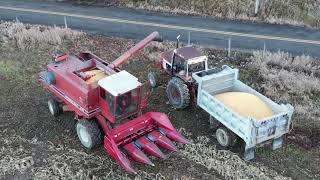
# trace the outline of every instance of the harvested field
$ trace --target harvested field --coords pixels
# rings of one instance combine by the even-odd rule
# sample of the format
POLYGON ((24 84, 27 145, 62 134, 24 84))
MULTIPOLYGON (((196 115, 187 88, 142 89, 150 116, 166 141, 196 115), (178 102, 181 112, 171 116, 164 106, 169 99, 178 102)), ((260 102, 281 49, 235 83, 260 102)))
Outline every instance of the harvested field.
MULTIPOLYGON (((138 172, 137 176, 128 174, 112 159, 102 147, 89 151, 82 147, 74 131, 74 122, 72 113, 66 113, 56 118, 52 117, 47 109, 47 100, 51 95, 43 90, 37 82, 37 74, 51 58, 50 54, 54 51, 61 51, 78 52, 84 50, 89 50, 105 59, 112 61, 134 44, 137 40, 131 40, 99 36, 92 36, 68 29, 54 28, 2 22, 0 26, 0 120, 0 145, 0 179, 141 179, 292 179, 320 179, 319 163, 320 151, 319 146, 320 127, 318 110, 320 104, 318 83, 319 79, 319 63, 310 57, 298 57, 293 60, 288 54, 279 52, 262 54, 261 52, 247 53, 238 52, 231 58, 227 58, 227 54, 223 50, 211 49, 201 49, 209 57, 211 66, 218 66, 225 64, 240 68, 241 79, 246 83, 275 100, 281 102, 291 102, 296 108, 293 130, 286 138, 286 145, 281 149, 273 151, 268 147, 257 148, 255 161, 246 162, 241 159, 242 151, 241 144, 231 149, 222 149, 215 140, 214 129, 210 127, 207 114, 198 108, 194 107, 179 111, 172 108, 168 105, 165 93, 166 83, 169 78, 164 75, 159 78, 161 85, 153 91, 150 101, 150 106, 144 111, 161 111, 167 113, 176 127, 182 129, 184 134, 195 143, 189 146, 179 145, 179 153, 166 152, 169 160, 150 159, 155 163, 155 167, 145 166, 137 163, 133 166, 138 172), (56 36, 46 36, 46 32, 56 36), (17 31, 24 35, 18 35, 17 31)), ((153 43, 122 67, 144 81, 148 72, 155 69, 155 61, 159 52, 175 46, 169 42, 163 43, 153 43)))

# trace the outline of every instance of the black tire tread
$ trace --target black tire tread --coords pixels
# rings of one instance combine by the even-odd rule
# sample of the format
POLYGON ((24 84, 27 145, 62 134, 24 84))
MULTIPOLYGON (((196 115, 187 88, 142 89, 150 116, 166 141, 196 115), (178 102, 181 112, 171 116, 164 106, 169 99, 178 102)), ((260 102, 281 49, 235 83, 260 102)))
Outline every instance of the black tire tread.
POLYGON ((184 81, 179 78, 175 77, 173 77, 168 83, 167 88, 166 90, 167 94, 170 104, 174 106, 175 108, 179 109, 183 109, 189 106, 190 100, 190 96, 188 87, 184 82, 184 81), (169 92, 169 86, 170 86, 173 85, 177 87, 182 97, 182 103, 180 105, 176 106, 171 103, 169 92))
POLYGON ((230 130, 224 126, 220 126, 217 130, 219 129, 223 129, 226 133, 227 131, 227 133, 230 138, 230 140, 227 146, 225 147, 231 147, 235 145, 237 141, 237 135, 230 130))
POLYGON ((88 132, 92 140, 92 142, 93 146, 89 149, 91 149, 101 144, 102 143, 101 132, 101 131, 97 123, 93 120, 80 119, 79 121, 78 119, 78 123, 80 123, 80 124, 88 129, 88 132))

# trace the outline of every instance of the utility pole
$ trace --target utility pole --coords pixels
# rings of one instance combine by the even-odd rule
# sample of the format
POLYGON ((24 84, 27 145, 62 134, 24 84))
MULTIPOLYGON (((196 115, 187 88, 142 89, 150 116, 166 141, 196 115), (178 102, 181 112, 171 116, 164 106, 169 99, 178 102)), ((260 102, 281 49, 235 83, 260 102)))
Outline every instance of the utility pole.
POLYGON ((260 0, 256 0, 255 3, 255 16, 257 16, 259 12, 260 2, 260 0))
POLYGON ((228 57, 231 57, 231 38, 229 36, 228 43, 228 57))
POLYGON ((64 16, 64 20, 65 28, 67 29, 68 28, 66 16, 64 16))

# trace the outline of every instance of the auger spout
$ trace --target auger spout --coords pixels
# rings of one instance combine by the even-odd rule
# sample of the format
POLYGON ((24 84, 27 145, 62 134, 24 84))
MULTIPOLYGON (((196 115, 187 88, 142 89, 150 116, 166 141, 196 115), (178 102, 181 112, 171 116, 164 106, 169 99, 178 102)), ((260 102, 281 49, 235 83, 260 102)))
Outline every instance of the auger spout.
POLYGON ((162 39, 157 31, 155 31, 152 33, 133 47, 127 51, 122 55, 115 60, 110 64, 109 63, 109 67, 113 69, 119 67, 119 66, 127 61, 133 56, 146 46, 153 41, 162 41, 162 39))

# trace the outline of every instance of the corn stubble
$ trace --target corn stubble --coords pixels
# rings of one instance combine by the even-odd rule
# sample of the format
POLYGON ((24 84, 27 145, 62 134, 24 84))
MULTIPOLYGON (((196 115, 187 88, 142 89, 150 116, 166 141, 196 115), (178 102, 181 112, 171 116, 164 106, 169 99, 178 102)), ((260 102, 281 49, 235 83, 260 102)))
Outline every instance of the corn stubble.
POLYGON ((220 175, 226 179, 256 179, 269 180, 273 179, 277 180, 281 180, 292 179, 280 175, 273 170, 265 166, 261 165, 257 163, 245 162, 242 158, 228 150, 219 150, 213 145, 209 143, 209 138, 204 136, 199 136, 193 143, 192 145, 185 146, 181 145, 180 150, 181 156, 202 165, 206 167, 210 170, 215 171, 220 175))

